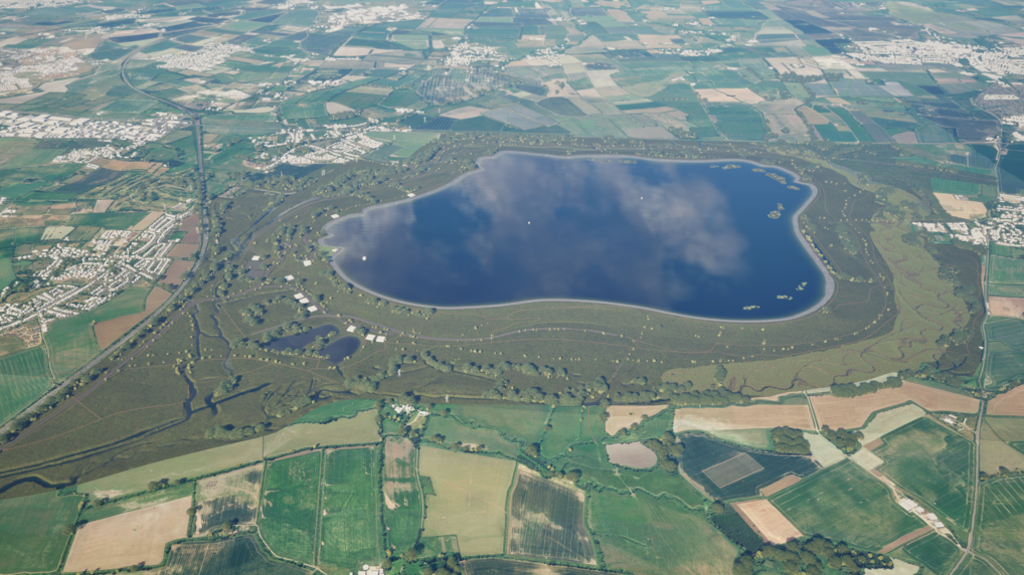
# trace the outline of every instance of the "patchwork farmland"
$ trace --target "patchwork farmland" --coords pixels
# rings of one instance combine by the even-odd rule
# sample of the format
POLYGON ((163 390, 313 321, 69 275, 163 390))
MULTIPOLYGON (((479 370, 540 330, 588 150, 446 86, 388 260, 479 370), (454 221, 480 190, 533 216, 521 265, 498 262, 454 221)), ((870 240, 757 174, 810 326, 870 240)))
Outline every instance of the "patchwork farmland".
POLYGON ((687 475, 702 486, 712 497, 726 499, 756 495, 760 488, 768 486, 787 475, 805 477, 818 471, 819 467, 811 458, 805 456, 787 455, 745 449, 718 441, 699 434, 686 434, 680 437, 685 446, 682 463, 682 468, 687 475))
POLYGON ((380 520, 378 487, 378 461, 379 453, 376 448, 333 449, 326 454, 322 488, 322 511, 318 518, 321 522, 319 550, 320 564, 334 566, 339 572, 357 571, 359 566, 368 562, 376 564, 382 556, 379 533, 380 520))
POLYGON ((383 512, 389 543, 399 549, 408 549, 416 543, 423 520, 423 497, 418 478, 417 465, 419 452, 409 439, 389 437, 384 444, 384 480, 383 484, 384 508, 383 512))

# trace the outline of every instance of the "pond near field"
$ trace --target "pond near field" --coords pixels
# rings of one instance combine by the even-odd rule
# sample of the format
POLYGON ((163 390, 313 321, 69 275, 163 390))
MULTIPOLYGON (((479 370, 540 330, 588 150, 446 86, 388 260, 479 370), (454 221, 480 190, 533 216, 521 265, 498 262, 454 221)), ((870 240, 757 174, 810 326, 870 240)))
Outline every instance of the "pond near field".
POLYGON ((478 160, 481 168, 429 195, 374 208, 330 223, 324 244, 339 248, 334 261, 343 275, 363 289, 396 301, 436 307, 484 306, 536 300, 585 300, 638 306, 686 315, 733 320, 771 319, 797 315, 816 308, 831 291, 831 280, 798 234, 795 218, 816 192, 785 170, 740 161, 684 162, 608 156, 565 158, 518 153, 504 153, 478 160))
POLYGON ((340 332, 340 328, 332 325, 324 325, 312 329, 306 332, 280 338, 269 344, 268 348, 274 351, 300 350, 315 342, 317 337, 330 338, 329 342, 317 354, 335 363, 339 362, 355 353, 360 345, 360 339, 350 336, 338 338, 331 337, 340 332))

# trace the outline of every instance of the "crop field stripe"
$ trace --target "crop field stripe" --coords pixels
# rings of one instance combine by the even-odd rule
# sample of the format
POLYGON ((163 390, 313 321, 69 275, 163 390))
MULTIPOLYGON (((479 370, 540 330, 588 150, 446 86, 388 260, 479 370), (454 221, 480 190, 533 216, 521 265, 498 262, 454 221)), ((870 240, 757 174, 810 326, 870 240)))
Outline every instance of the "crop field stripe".
POLYGON ((747 453, 741 453, 731 458, 703 470, 703 473, 720 488, 728 486, 754 474, 764 470, 764 468, 747 453))
POLYGON ((322 549, 321 541, 323 536, 323 512, 325 496, 324 495, 324 489, 326 470, 326 450, 320 450, 321 459, 320 464, 320 475, 318 483, 318 489, 316 517, 316 525, 314 533, 314 565, 319 565, 321 557, 322 549))

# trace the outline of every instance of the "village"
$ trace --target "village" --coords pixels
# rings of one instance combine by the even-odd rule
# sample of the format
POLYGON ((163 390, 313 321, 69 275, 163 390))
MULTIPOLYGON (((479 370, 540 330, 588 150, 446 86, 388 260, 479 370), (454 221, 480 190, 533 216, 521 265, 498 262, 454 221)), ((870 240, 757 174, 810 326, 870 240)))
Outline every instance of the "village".
POLYGON ((33 278, 27 288, 29 299, 14 302, 15 291, 23 291, 20 279, 0 292, 0 333, 7 333, 33 319, 38 320, 42 333, 46 333, 49 323, 97 308, 140 280, 156 281, 172 263, 168 253, 177 243, 169 239, 189 213, 170 214, 154 212, 158 217, 142 231, 105 230, 85 246, 77 247, 66 241, 61 241, 48 248, 34 250, 30 253, 14 258, 15 262, 30 260, 50 260, 47 265, 33 273, 33 278))

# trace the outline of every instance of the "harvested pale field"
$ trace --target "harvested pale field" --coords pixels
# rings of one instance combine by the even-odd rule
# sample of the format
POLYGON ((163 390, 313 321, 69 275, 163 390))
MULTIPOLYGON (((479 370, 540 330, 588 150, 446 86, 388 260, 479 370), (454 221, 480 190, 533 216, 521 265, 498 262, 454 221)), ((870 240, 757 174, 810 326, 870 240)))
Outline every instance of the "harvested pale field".
POLYGON ((434 448, 423 448, 420 453, 420 475, 429 477, 436 494, 427 497, 427 512, 423 535, 427 537, 447 535, 457 535, 459 551, 464 555, 499 554, 503 552, 505 538, 507 497, 516 466, 513 461, 434 448))
POLYGON ((678 40, 679 36, 673 35, 649 34, 638 34, 639 41, 648 49, 673 48, 678 47, 672 40, 678 40))
POLYGON ((105 213, 114 202, 114 200, 97 200, 93 208, 93 213, 105 213))
POLYGON ((75 228, 71 226, 62 226, 47 226, 42 233, 41 240, 46 241, 58 240, 62 239, 72 232, 75 228))
POLYGON ((750 430, 721 430, 714 433, 714 437, 734 444, 764 450, 771 450, 770 430, 764 429, 752 429, 750 430))
POLYGON ((850 456, 850 459, 866 470, 872 471, 884 463, 882 459, 870 451, 865 449, 859 449, 857 452, 850 456))
POLYGON ((987 473, 998 473, 1001 466, 1011 470, 1024 469, 1024 454, 1006 443, 986 422, 982 427, 980 455, 981 463, 981 470, 987 473))
MULTIPOLYGON (((353 111, 353 109, 349 107, 339 103, 335 102, 326 102, 325 107, 328 114, 338 114, 353 111)), ((268 108, 268 111, 273 109, 268 108)))
POLYGON ((676 410, 673 428, 675 432, 691 430, 715 431, 722 430, 771 428, 785 426, 807 430, 814 429, 810 411, 807 405, 766 405, 732 406, 721 408, 681 408, 676 410))
POLYGON ((170 293, 159 287, 155 287, 147 296, 145 310, 136 314, 132 314, 97 323, 94 327, 96 338, 100 349, 104 349, 118 339, 139 322, 143 320, 151 314, 170 297, 170 293))
POLYGON ((788 475, 765 487, 760 490, 761 496, 768 497, 777 493, 790 486, 795 484, 800 481, 801 477, 794 475, 788 475))
POLYGON ((738 102, 748 104, 755 104, 765 101, 761 97, 748 88, 722 88, 718 89, 701 89, 695 90, 701 98, 710 103, 734 103, 738 102))
POLYGON ((819 425, 828 425, 833 429, 841 428, 852 429, 862 428, 872 413, 911 401, 930 411, 946 411, 962 413, 977 413, 979 403, 977 399, 911 382, 905 381, 902 387, 883 390, 870 394, 853 398, 841 398, 830 395, 817 395, 810 398, 819 425))
POLYGON ((186 236, 180 241, 183 243, 199 243, 201 239, 198 229, 200 222, 200 218, 198 214, 192 214, 182 220, 179 226, 178 231, 186 232, 186 236))
POLYGON ((613 435, 620 429, 626 429, 634 423, 640 423, 642 420, 642 416, 652 417, 667 408, 667 405, 645 406, 624 406, 615 405, 607 407, 609 417, 605 424, 605 430, 609 435, 613 435))
POLYGON ((164 168, 163 164, 156 162, 143 162, 135 161, 113 160, 109 160, 101 167, 114 171, 146 171, 154 174, 164 168))
POLYGON ((469 19, 451 18, 428 18, 418 27, 422 29, 443 29, 452 30, 463 29, 473 21, 469 19))
POLYGON ((163 282, 175 286, 180 285, 183 277, 193 266, 194 262, 187 260, 176 260, 171 263, 161 280, 163 282))
POLYGON ((197 484, 196 499, 199 509, 196 518, 195 530, 197 535, 205 535, 213 528, 218 527, 226 521, 236 521, 236 525, 255 525, 257 516, 256 511, 258 506, 263 467, 261 463, 204 479, 197 484))
POLYGON ((468 106, 459 108, 441 114, 441 116, 459 120, 462 119, 469 119, 479 117, 482 113, 487 111, 486 109, 477 107, 468 106))
POLYGON ((170 541, 186 537, 189 521, 186 512, 192 505, 191 496, 89 523, 77 532, 64 567, 64 572, 78 572, 90 569, 115 569, 143 563, 150 565, 159 564, 163 559, 165 545, 170 541))
POLYGON ((165 213, 161 211, 151 211, 139 222, 128 229, 132 231, 141 231, 147 228, 165 213))
POLYGON ((846 456, 833 444, 821 435, 804 432, 803 435, 810 445, 812 459, 816 460, 824 469, 845 460, 846 456))
MULTIPOLYGON (((933 531, 932 527, 923 527, 903 536, 888 544, 879 551, 879 553, 886 554, 908 543, 924 536, 933 531)), ((911 573, 916 573, 916 569, 915 571, 911 573)))
POLYGON ((797 111, 810 125, 821 125, 830 123, 827 118, 811 108, 805 106, 797 109, 797 111))
POLYGON ((355 46, 340 46, 333 55, 336 57, 359 57, 369 55, 373 49, 369 47, 355 46))
POLYGON ((988 402, 987 414, 997 416, 1024 416, 1024 386, 1020 386, 1004 394, 999 395, 988 402))
POLYGON ((916 133, 912 131, 905 132, 899 133, 891 136, 894 142, 904 144, 914 144, 918 143, 916 133))
POLYGON ((987 214, 987 209, 983 203, 967 199, 962 196, 958 198, 956 194, 934 193, 943 209, 952 216, 963 219, 975 219, 983 216, 987 214))
POLYGON ((618 22, 627 23, 632 23, 633 19, 624 11, 619 9, 610 9, 606 11, 608 15, 618 22))
POLYGON ((927 415, 925 411, 915 404, 909 404, 892 409, 876 413, 869 423, 862 430, 863 436, 862 443, 871 443, 880 439, 885 435, 927 415))
POLYGON ((632 443, 606 444, 606 449, 610 462, 614 464, 639 469, 645 469, 654 466, 657 462, 657 455, 650 449, 641 443, 636 442, 632 443))
POLYGON ((734 503, 733 506, 736 510, 762 537, 765 541, 775 544, 782 544, 789 540, 801 537, 802 533, 788 521, 768 500, 760 499, 734 503))
POLYGON ((1024 315, 1024 298, 1017 298, 989 296, 989 315, 1021 319, 1024 315))
POLYGON ((169 257, 180 258, 187 258, 193 255, 199 249, 199 244, 185 243, 179 243, 171 249, 168 255, 169 257))
POLYGON ((872 451, 883 445, 883 441, 880 439, 876 439, 876 440, 863 444, 863 448, 872 451))

